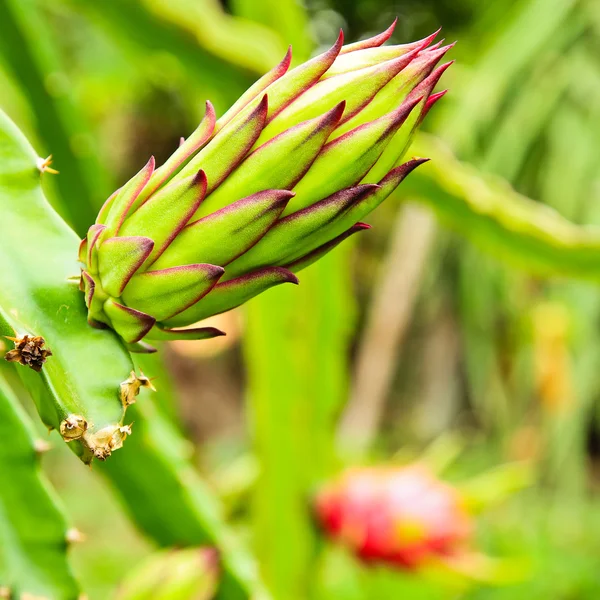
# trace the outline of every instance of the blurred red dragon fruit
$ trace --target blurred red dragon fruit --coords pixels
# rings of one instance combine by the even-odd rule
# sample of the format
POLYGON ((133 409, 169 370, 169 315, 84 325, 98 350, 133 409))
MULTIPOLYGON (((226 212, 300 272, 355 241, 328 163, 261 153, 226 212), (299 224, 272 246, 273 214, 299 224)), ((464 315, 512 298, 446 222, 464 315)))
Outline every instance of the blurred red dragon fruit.
POLYGON ((413 570, 437 557, 448 557, 463 553, 470 537, 471 529, 470 518, 457 491, 449 485, 437 479, 423 466, 355 468, 346 471, 340 478, 325 485, 318 494, 316 500, 316 511, 319 522, 329 536, 344 545, 364 561, 371 562, 382 562, 413 570))

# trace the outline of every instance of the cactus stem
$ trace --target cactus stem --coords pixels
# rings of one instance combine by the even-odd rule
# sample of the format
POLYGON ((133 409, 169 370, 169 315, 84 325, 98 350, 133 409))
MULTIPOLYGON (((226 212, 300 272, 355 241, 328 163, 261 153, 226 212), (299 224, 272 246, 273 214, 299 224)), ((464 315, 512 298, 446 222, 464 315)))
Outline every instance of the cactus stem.
POLYGON ((30 367, 36 372, 40 372, 47 358, 52 355, 51 349, 44 348, 45 340, 42 336, 30 336, 26 334, 21 337, 4 336, 8 339, 14 342, 15 347, 4 355, 4 359, 9 362, 17 362, 22 365, 30 367))

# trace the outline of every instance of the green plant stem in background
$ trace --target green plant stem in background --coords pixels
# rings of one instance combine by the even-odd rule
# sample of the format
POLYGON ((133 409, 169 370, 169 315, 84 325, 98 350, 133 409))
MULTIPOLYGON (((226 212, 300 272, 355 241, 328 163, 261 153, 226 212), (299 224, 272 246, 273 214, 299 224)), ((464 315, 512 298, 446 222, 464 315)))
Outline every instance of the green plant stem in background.
POLYGON ((308 33, 309 29, 309 19, 303 3, 297 0, 263 0, 259 2, 252 0, 232 0, 231 4, 234 14, 262 24, 279 33, 282 39, 293 47, 293 62, 297 64, 310 56, 314 43, 308 33))
MULTIPOLYGON (((245 341, 245 355, 248 378, 249 415, 255 452, 260 462, 260 473, 253 497, 253 528, 257 557, 266 581, 276 599, 306 598, 313 579, 316 544, 309 505, 310 496, 317 482, 332 471, 335 421, 346 395, 347 354, 352 330, 353 302, 350 281, 348 248, 338 249, 303 272, 301 284, 296 289, 276 289, 254 300, 247 308, 247 329, 245 341)), ((293 31, 294 59, 297 63, 307 58, 311 44, 307 29, 297 23, 307 24, 307 18, 299 3, 288 1, 281 3, 251 3, 239 0, 233 6, 240 14, 269 24, 279 31, 293 31)))
POLYGON ((446 118, 439 132, 444 139, 451 141, 462 157, 474 160, 479 150, 477 143, 477 134, 493 124, 505 95, 509 93, 511 84, 523 68, 538 60, 540 51, 544 46, 553 47, 555 35, 578 0, 528 0, 516 3, 511 2, 488 7, 490 11, 496 10, 495 16, 503 16, 502 26, 482 58, 477 62, 468 85, 461 90, 461 100, 452 111, 450 118, 446 118))
POLYGON ((67 526, 66 519, 52 489, 41 472, 39 455, 45 443, 36 438, 34 427, 25 412, 4 381, 0 379, 0 588, 2 597, 24 598, 28 595, 56 600, 75 600, 80 592, 67 561, 67 526))
POLYGON ((61 171, 61 176, 52 181, 51 185, 58 192, 57 205, 62 214, 81 235, 95 218, 95 213, 110 191, 112 182, 108 180, 95 152, 93 137, 89 132, 80 110, 73 100, 68 78, 63 67, 51 33, 42 19, 37 0, 8 0, 0 3, 0 57, 19 85, 33 110, 37 133, 48 154, 52 154, 56 168, 61 171))
MULTIPOLYGON (((184 66, 187 77, 197 83, 203 94, 203 99, 210 97, 218 109, 225 110, 248 86, 253 79, 237 65, 233 64, 211 54, 175 27, 147 11, 139 2, 122 2, 118 0, 104 0, 100 2, 88 2, 84 0, 62 0, 74 9, 84 12, 91 20, 107 31, 119 49, 133 58, 141 69, 148 65, 148 54, 155 57, 166 56, 174 57, 184 66)), ((207 30, 211 30, 212 24, 203 16, 201 20, 207 30)))
POLYGON ((334 424, 346 393, 347 348, 352 327, 353 306, 348 279, 348 253, 346 249, 329 255, 305 272, 301 285, 296 289, 273 290, 247 307, 248 323, 245 352, 249 382, 248 399, 254 447, 261 464, 260 474, 254 491, 253 508, 255 547, 263 573, 276 598, 305 598, 311 579, 316 542, 313 532, 309 501, 315 485, 332 471, 334 424))
POLYGON ((405 182, 404 190, 413 192, 419 200, 431 206, 445 223, 482 247, 528 271, 544 275, 560 275, 600 282, 600 228, 575 225, 550 208, 516 193, 501 179, 482 175, 473 168, 457 160, 447 148, 430 136, 419 135, 413 147, 413 151, 431 156, 433 161, 405 182))
MULTIPOLYGON (((203 49, 231 64, 237 65, 261 75, 272 67, 273 57, 284 55, 287 46, 277 29, 261 25, 257 20, 245 19, 225 13, 219 0, 173 0, 166 2, 159 0, 142 0, 142 4, 152 13, 192 34, 203 49)), ((275 10, 281 11, 282 7, 278 6, 275 10)))

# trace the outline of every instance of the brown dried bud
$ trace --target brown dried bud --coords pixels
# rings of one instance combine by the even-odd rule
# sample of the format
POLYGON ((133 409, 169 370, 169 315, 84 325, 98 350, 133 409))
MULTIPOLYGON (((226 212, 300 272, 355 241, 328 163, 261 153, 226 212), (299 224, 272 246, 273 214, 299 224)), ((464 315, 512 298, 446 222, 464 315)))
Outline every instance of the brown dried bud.
POLYGON ((17 362, 24 366, 28 366, 37 372, 40 372, 47 358, 52 355, 51 349, 44 348, 45 340, 42 336, 30 336, 26 334, 21 337, 13 337, 5 336, 10 340, 14 342, 15 348, 6 353, 4 358, 9 362, 17 362))
POLYGON ((88 424, 84 417, 79 415, 71 414, 60 423, 60 433, 64 440, 68 442, 79 439, 81 438, 88 428, 88 424))
POLYGON ((156 390, 150 379, 141 372, 139 376, 133 371, 131 371, 129 378, 120 384, 120 398, 125 408, 126 407, 136 402, 135 399, 141 388, 148 388, 155 392, 156 390))
POLYGON ((131 425, 126 425, 120 426, 108 426, 92 434, 88 432, 84 436, 85 441, 95 458, 102 461, 106 460, 114 450, 121 448, 126 437, 131 434, 131 425))

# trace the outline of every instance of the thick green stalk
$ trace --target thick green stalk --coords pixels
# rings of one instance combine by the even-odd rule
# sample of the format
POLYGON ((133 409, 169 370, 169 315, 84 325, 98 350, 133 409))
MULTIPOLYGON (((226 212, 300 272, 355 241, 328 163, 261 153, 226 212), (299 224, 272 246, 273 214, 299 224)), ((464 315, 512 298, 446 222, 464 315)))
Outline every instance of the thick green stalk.
POLYGON ((42 419, 47 427, 58 429, 74 451, 87 463, 95 456, 104 458, 120 445, 126 433, 121 431, 125 410, 120 397, 120 386, 128 377, 133 367, 128 353, 112 331, 92 329, 87 323, 85 305, 77 284, 69 281, 69 277, 78 275, 77 252, 78 238, 48 204, 41 190, 37 155, 18 129, 4 113, 0 113, 0 253, 2 264, 0 272, 0 334, 11 336, 41 336, 52 354, 38 372, 25 366, 18 366, 19 374, 33 396, 42 419))
POLYGON ((44 442, 37 440, 33 426, 25 412, 4 381, 0 379, 0 597, 23 598, 28 594, 37 598, 48 598, 54 600, 75 600, 78 596, 78 587, 67 560, 67 525, 65 517, 52 489, 41 472, 39 453, 44 442))

